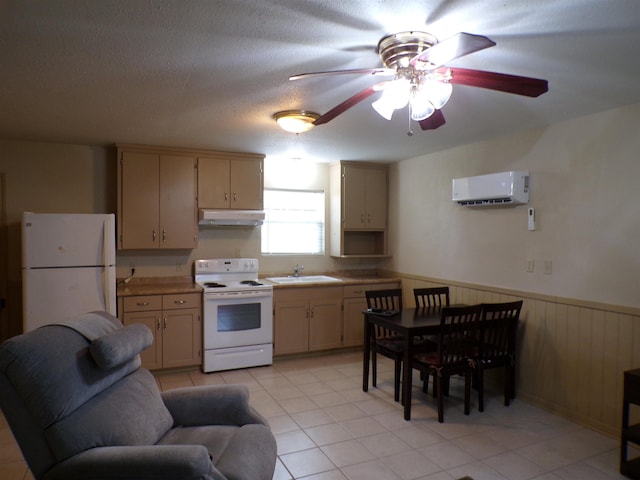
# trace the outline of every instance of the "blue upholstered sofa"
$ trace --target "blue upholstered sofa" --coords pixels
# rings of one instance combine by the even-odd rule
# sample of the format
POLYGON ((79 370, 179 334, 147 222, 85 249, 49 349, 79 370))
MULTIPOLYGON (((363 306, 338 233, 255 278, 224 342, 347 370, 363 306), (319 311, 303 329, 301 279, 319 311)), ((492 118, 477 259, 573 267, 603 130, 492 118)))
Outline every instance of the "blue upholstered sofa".
POLYGON ((143 325, 124 326, 116 319, 105 312, 93 312, 75 318, 63 324, 49 325, 10 339, 0 345, 0 405, 35 479, 221 479, 272 480, 276 458, 276 443, 266 421, 250 407, 248 388, 240 385, 222 385, 184 388, 160 392, 153 376, 140 366, 139 352, 151 344, 152 333, 143 325))

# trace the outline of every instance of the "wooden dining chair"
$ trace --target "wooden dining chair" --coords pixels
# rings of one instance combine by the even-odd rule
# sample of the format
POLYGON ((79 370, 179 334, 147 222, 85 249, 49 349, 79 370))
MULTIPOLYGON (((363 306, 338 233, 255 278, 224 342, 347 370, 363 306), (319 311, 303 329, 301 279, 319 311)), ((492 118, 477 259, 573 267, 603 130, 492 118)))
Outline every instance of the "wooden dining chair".
MULTIPOLYGON (((436 287, 414 288, 413 292, 414 294, 415 308, 427 308, 438 309, 450 305, 449 286, 442 286, 440 287, 436 287)), ((435 350, 435 345, 437 342, 437 338, 433 336, 428 336, 422 339, 430 343, 430 350, 435 350)), ((423 382, 423 392, 427 393, 428 389, 429 378, 422 373, 421 378, 423 382)), ((448 382, 446 382, 445 389, 445 394, 448 394, 448 382)), ((434 399, 436 396, 436 391, 434 386, 434 399)), ((436 379, 434 375, 433 381, 435 386, 436 379)))
POLYGON ((437 339, 437 351, 427 352, 418 352, 411 357, 411 365, 405 367, 419 370, 427 380, 430 374, 434 376, 434 390, 437 395, 438 419, 439 423, 444 423, 443 400, 445 393, 445 382, 453 375, 463 375, 465 383, 464 404, 464 412, 467 416, 470 411, 470 395, 472 375, 472 360, 478 355, 479 341, 479 333, 482 305, 453 307, 442 307, 441 312, 440 330, 437 339))
POLYGON ((478 391, 478 407, 480 412, 484 411, 484 371, 488 369, 504 367, 504 405, 508 406, 514 395, 515 363, 516 359, 515 342, 517 325, 522 307, 523 300, 513 302, 482 304, 482 312, 480 334, 480 343, 477 357, 474 362, 475 374, 478 391))
MULTIPOLYGON (((402 368, 402 362, 404 354, 404 337, 393 332, 378 325, 374 325, 371 346, 372 384, 375 388, 377 385, 377 353, 394 360, 394 400, 399 402, 400 396, 400 383, 402 368)), ((402 309, 402 289, 386 289, 384 290, 371 290, 365 291, 365 295, 368 308, 372 309, 391 310, 396 310, 398 311, 402 309)))
POLYGON ((450 305, 449 288, 448 286, 443 286, 441 287, 415 288, 413 289, 415 304, 416 308, 440 308, 450 305))

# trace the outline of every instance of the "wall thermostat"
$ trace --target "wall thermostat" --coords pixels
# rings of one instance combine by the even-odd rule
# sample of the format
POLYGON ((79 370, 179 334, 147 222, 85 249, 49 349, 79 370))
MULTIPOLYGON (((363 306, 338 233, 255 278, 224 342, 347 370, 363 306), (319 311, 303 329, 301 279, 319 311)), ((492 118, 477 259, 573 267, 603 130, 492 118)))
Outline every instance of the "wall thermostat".
POLYGON ((528 230, 530 231, 534 231, 535 229, 535 212, 534 208, 528 208, 528 230))

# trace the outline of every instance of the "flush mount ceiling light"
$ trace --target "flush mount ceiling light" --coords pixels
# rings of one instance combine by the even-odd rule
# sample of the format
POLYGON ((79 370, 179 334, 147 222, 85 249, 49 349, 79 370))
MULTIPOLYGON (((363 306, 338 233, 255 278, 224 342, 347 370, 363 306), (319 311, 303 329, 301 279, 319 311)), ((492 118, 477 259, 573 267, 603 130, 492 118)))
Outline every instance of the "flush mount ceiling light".
POLYGON ((314 112, 299 110, 287 110, 274 113, 273 118, 283 130, 293 133, 299 134, 310 130, 315 126, 314 122, 321 116, 314 112))

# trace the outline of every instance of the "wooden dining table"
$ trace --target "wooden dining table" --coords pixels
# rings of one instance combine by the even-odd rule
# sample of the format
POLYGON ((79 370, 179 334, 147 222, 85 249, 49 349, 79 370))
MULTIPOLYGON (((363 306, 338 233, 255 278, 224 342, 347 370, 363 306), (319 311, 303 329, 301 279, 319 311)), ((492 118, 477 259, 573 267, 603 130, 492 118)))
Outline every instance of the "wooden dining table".
POLYGON ((375 324, 401 335, 404 339, 404 353, 402 373, 402 399, 404 410, 404 420, 410 420, 411 412, 412 370, 410 363, 415 343, 415 338, 424 335, 437 335, 440 329, 441 313, 440 308, 406 308, 392 314, 367 310, 363 311, 364 319, 364 342, 363 365, 363 391, 368 391, 372 333, 375 324))

